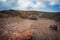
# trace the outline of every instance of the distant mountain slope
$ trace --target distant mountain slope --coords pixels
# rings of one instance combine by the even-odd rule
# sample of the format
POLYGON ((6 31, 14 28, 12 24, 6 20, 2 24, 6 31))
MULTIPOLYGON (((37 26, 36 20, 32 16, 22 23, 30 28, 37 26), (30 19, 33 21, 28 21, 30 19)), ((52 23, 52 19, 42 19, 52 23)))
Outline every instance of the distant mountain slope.
POLYGON ((29 16, 34 15, 38 16, 39 18, 43 17, 44 18, 52 18, 52 20, 54 16, 55 18, 56 13, 52 12, 46 12, 34 11, 27 11, 15 10, 2 10, 4 11, 0 11, 0 19, 2 17, 3 18, 12 17, 16 17, 25 18, 29 18, 29 16))

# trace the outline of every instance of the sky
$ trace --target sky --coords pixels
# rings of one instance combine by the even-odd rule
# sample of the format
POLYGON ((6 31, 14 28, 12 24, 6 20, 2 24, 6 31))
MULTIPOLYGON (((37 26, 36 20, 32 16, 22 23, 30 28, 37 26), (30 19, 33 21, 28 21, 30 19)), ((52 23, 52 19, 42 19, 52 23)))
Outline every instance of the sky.
POLYGON ((54 12, 60 12, 60 0, 0 0, 0 10, 8 10, 12 9, 17 10, 30 11, 32 10, 37 11, 41 11, 54 12))

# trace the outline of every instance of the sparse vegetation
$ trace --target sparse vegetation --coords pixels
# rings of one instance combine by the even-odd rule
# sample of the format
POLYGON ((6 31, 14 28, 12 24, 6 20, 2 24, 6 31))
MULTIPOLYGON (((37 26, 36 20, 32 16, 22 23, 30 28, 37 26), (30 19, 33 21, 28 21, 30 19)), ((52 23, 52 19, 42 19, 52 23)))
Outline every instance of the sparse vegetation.
POLYGON ((60 13, 59 14, 57 14, 57 17, 55 17, 56 15, 55 13, 50 13, 50 12, 38 12, 38 11, 19 11, 19 10, 6 10, 6 11, 0 11, 0 40, 57 40, 57 39, 60 39, 59 37, 60 37, 59 35, 60 35, 60 25, 59 24, 58 25, 56 21, 58 21, 59 22, 60 21, 60 13), (31 18, 32 20, 27 20, 31 18), (39 20, 37 19, 38 16, 39 20), (51 20, 51 19, 54 19, 54 20, 51 20), (32 15, 32 17, 30 17, 32 15), (34 15, 36 15, 35 17, 34 15), (51 25, 53 25, 52 27, 51 25), (58 28, 59 28, 59 31, 58 28), (32 29, 32 30, 29 30, 32 29), (36 32, 35 32, 36 29, 36 32), (35 19, 33 20, 33 19, 35 19), (55 21, 55 20, 57 20, 55 21), (59 16, 58 16, 59 15, 59 16), (22 18, 23 18, 23 19, 22 18), (55 25, 56 24, 56 25, 55 25), (57 25, 57 26, 56 25, 57 25))
POLYGON ((0 14, 0 18, 22 18, 20 16, 16 15, 14 15, 16 16, 7 14, 1 13, 0 14))
POLYGON ((29 19, 29 16, 34 15, 35 15, 39 18, 41 19, 42 18, 48 18, 53 19, 53 16, 56 15, 55 13, 51 12, 44 12, 32 11, 25 11, 13 10, 3 10, 5 11, 0 11, 0 18, 7 18, 11 17, 14 18, 18 18, 29 19))

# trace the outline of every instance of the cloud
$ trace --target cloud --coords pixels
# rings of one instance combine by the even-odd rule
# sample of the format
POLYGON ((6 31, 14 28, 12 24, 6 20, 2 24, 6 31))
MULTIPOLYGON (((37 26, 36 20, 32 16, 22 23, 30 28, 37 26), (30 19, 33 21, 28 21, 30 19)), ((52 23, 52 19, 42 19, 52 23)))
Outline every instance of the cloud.
POLYGON ((60 0, 0 0, 0 7, 1 11, 3 9, 11 9, 24 10, 39 10, 44 9, 44 10, 48 7, 49 9, 49 6, 54 7, 54 5, 59 5, 60 7, 60 0))
POLYGON ((40 8, 45 8, 47 6, 42 2, 41 2, 38 0, 39 1, 35 0, 36 1, 32 0, 18 0, 18 7, 15 7, 15 9, 25 10, 32 10, 40 8), (28 8, 29 8, 30 9, 28 9, 28 8))
POLYGON ((51 5, 55 5, 57 3, 55 1, 51 1, 50 4, 51 5))
POLYGON ((6 0, 0 0, 1 1, 6 2, 6 0))
POLYGON ((26 1, 22 0, 18 0, 18 7, 16 8, 23 9, 27 9, 32 3, 30 1, 24 0, 26 1))
POLYGON ((38 2, 35 4, 31 6, 35 9, 40 8, 45 8, 47 6, 45 4, 41 2, 38 2))
POLYGON ((49 5, 53 6, 56 5, 60 5, 60 0, 47 0, 49 1, 49 5))
POLYGON ((52 6, 56 5, 60 5, 59 0, 44 0, 46 1, 42 0, 18 0, 18 7, 15 7, 15 9, 25 10, 39 10, 40 8, 43 9, 47 7, 48 7, 48 5, 52 6), (30 9, 28 9, 28 8, 29 8, 30 9))

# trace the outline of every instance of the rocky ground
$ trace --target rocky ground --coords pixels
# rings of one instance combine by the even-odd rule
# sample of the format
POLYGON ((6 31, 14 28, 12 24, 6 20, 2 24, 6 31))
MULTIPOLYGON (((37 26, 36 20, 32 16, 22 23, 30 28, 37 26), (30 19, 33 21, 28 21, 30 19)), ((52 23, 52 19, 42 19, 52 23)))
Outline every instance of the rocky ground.
POLYGON ((40 20, 35 20, 23 19, 9 18, 0 18, 0 35, 11 33, 16 32, 20 33, 30 29, 36 30, 36 33, 35 31, 34 35, 31 40, 60 40, 59 36, 60 37, 59 35, 60 33, 60 30, 59 32, 60 28, 59 24, 56 24, 58 23, 53 20, 48 19, 46 20, 38 19, 40 20), (50 28, 51 25, 57 25, 57 30, 55 30, 50 28))

